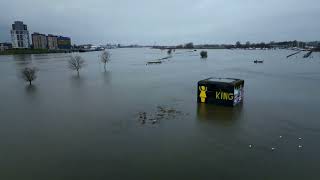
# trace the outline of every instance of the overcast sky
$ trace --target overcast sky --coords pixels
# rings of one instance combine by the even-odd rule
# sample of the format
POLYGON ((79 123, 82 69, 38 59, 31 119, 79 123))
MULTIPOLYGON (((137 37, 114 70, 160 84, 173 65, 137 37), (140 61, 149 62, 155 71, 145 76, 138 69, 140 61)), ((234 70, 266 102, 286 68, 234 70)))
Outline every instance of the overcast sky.
POLYGON ((305 41, 320 40, 320 0, 315 0, 0 0, 0 41, 10 41, 10 32, 11 24, 16 20, 22 20, 28 27, 30 33, 35 32, 63 35, 71 37, 73 42, 78 44, 85 43, 103 44, 107 43, 140 44, 177 44, 189 42, 200 43, 234 43, 238 40, 244 42, 248 40, 252 42, 292 40, 301 40, 305 41))

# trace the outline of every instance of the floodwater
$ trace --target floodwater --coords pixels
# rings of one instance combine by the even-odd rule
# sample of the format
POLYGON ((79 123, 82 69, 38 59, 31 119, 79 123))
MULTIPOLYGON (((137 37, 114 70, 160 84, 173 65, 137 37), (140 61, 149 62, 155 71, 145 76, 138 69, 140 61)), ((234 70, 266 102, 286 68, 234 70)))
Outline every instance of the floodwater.
POLYGON ((87 65, 80 71, 80 77, 66 67, 70 54, 0 56, 0 180, 44 180, 146 179, 287 179, 319 179, 320 149, 320 113, 319 109, 320 97, 320 53, 314 53, 311 58, 303 59, 301 54, 286 59, 292 51, 282 50, 256 51, 234 50, 208 50, 208 59, 200 59, 199 52, 180 50, 173 53, 173 57, 161 64, 153 65, 146 65, 147 61, 165 57, 166 51, 147 49, 113 49, 112 58, 105 72, 99 60, 100 52, 80 53, 87 65), (223 77, 240 78, 245 80, 245 101, 241 106, 230 108, 197 104, 197 81, 210 77, 223 77), (149 118, 158 112, 159 106, 180 112, 156 122, 146 121, 144 125, 139 119, 139 113, 145 112, 149 118), (20 70, 27 66, 38 67, 38 77, 31 87, 19 77, 20 70), (253 64, 254 59, 264 60, 264 64, 253 64))

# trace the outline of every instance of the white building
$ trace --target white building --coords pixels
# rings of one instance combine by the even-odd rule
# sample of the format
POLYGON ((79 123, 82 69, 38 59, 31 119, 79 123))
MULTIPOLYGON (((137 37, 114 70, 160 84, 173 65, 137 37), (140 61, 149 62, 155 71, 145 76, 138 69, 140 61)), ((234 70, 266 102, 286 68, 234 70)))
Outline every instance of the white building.
POLYGON ((30 48, 30 44, 29 33, 27 27, 28 26, 22 23, 24 22, 20 21, 15 21, 12 25, 11 35, 12 45, 13 48, 30 48))

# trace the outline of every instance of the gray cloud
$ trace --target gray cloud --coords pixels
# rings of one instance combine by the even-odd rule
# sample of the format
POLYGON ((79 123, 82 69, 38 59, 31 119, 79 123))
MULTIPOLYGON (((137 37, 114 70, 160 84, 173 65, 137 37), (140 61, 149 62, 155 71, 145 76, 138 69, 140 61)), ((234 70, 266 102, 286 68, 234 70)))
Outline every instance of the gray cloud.
POLYGON ((71 36, 74 43, 95 43, 102 44, 110 42, 115 43, 164 44, 177 44, 192 41, 196 43, 233 43, 238 40, 255 42, 277 40, 291 40, 295 39, 307 41, 314 40, 320 37, 320 24, 317 20, 320 14, 320 1, 316 0, 245 0, 134 0, 67 0, 2 0, 0 10, 0 41, 10 40, 9 33, 11 24, 16 20, 22 20, 28 25, 30 32, 50 33, 71 36))

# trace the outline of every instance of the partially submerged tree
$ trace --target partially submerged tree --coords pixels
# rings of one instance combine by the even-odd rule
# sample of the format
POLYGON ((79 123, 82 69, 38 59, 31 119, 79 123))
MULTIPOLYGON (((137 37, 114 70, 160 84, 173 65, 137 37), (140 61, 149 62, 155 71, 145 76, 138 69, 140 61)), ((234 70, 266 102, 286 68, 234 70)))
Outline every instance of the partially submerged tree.
POLYGON ((186 49, 193 49, 194 47, 193 43, 191 41, 189 44, 188 42, 185 46, 186 49))
POLYGON ((104 68, 106 71, 106 65, 110 60, 111 54, 107 51, 103 51, 101 55, 101 62, 104 63, 104 68))
POLYGON ((69 69, 74 70, 76 70, 79 76, 79 70, 84 66, 84 62, 86 62, 79 56, 71 56, 69 62, 68 60, 69 69))
POLYGON ((237 47, 235 48, 241 48, 242 46, 241 42, 239 41, 237 41, 235 46, 237 47))
POLYGON ((29 82, 30 85, 32 85, 32 81, 36 79, 37 78, 36 74, 37 70, 35 67, 31 68, 27 67, 25 68, 21 71, 22 75, 22 77, 25 81, 29 82))
POLYGON ((201 58, 207 58, 208 57, 207 52, 208 51, 202 51, 200 52, 201 58))

